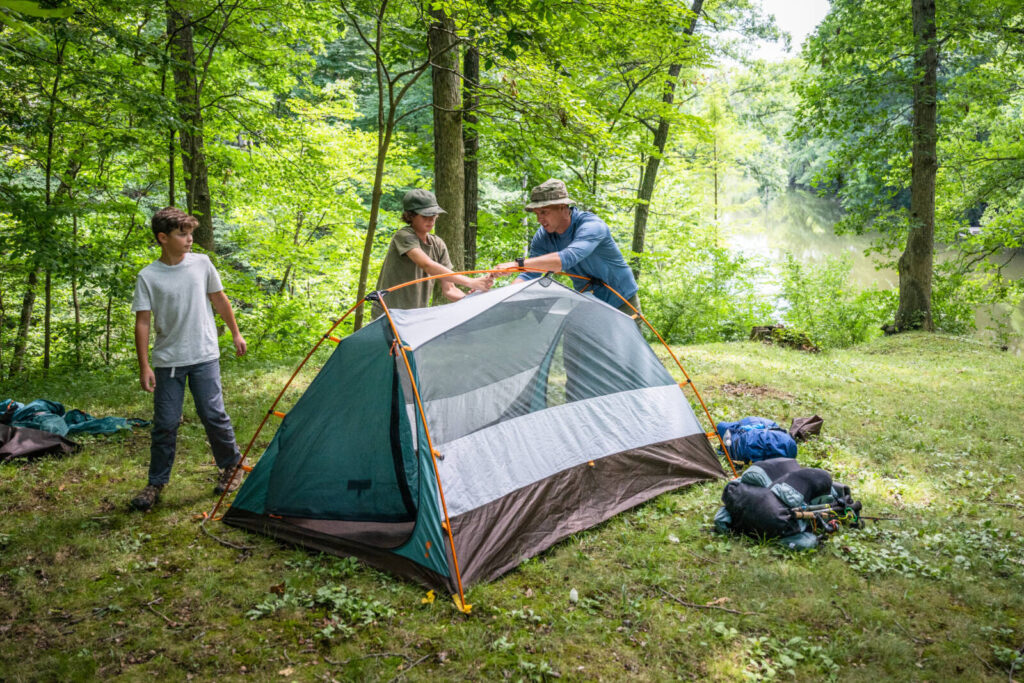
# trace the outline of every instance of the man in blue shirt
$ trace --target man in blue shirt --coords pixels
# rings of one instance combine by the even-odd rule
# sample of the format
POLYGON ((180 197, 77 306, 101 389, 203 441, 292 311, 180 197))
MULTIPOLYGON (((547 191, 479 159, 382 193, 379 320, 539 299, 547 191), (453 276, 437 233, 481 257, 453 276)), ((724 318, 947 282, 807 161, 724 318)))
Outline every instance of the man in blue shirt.
MULTIPOLYGON (((496 269, 511 269, 525 267, 557 272, 566 272, 591 278, 597 282, 572 278, 574 288, 583 291, 592 291, 596 297, 629 315, 639 311, 638 286, 631 270, 614 240, 607 225, 595 215, 571 205, 576 202, 569 197, 564 181, 550 179, 532 189, 529 203, 524 210, 535 213, 540 227, 532 239, 528 258, 500 264, 496 269)), ((518 279, 527 280, 540 277, 539 273, 521 273, 518 279)))

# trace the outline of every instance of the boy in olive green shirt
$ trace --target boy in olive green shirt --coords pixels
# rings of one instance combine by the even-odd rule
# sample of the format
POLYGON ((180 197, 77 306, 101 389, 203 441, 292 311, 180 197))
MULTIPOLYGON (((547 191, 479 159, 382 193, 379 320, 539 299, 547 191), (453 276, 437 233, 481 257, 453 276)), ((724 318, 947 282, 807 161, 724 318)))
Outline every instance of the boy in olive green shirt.
MULTIPOLYGON (((452 274, 439 280, 442 294, 450 301, 457 301, 465 296, 459 285, 474 291, 487 291, 493 284, 493 277, 489 275, 474 278, 453 274, 452 265, 445 242, 432 232, 438 214, 447 213, 438 205, 434 193, 417 188, 403 196, 403 220, 407 225, 396 232, 391 241, 376 284, 376 290, 389 289, 400 284, 432 275, 452 274)), ((429 280, 390 291, 385 297, 389 309, 423 308, 429 306, 434 280, 429 280)), ((372 318, 376 319, 383 314, 383 308, 375 300, 372 307, 372 318)))

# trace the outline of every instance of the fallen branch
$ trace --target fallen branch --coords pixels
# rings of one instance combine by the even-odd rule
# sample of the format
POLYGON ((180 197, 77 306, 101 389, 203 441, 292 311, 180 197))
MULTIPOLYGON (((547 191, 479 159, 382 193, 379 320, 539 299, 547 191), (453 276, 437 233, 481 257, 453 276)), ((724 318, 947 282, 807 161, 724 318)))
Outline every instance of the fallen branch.
POLYGON ((372 653, 357 657, 352 658, 338 662, 332 660, 325 656, 321 655, 323 661, 333 666, 344 666, 352 662, 366 659, 377 658, 397 657, 407 661, 407 657, 400 653, 386 652, 384 653, 372 653))
POLYGON ((389 683, 393 683, 403 677, 414 667, 425 660, 434 655, 434 653, 429 653, 424 655, 410 664, 399 672, 396 676, 389 681, 389 683))
POLYGON ((968 648, 972 655, 976 658, 988 669, 994 673, 1000 673, 1000 671, 994 667, 980 656, 972 649, 968 648))
POLYGON ((182 625, 171 619, 153 607, 153 605, 162 602, 163 598, 158 598, 153 601, 145 603, 146 607, 155 614, 165 620, 170 627, 176 628, 182 625))
POLYGON ((685 601, 672 594, 659 586, 658 589, 665 595, 682 606, 699 609, 715 609, 739 615, 759 615, 759 612, 748 612, 735 610, 715 605, 702 605, 685 601))
POLYGON ((224 546, 241 551, 254 550, 255 546, 238 545, 220 538, 211 533, 206 527, 205 519, 200 525, 201 530, 209 537, 224 546))

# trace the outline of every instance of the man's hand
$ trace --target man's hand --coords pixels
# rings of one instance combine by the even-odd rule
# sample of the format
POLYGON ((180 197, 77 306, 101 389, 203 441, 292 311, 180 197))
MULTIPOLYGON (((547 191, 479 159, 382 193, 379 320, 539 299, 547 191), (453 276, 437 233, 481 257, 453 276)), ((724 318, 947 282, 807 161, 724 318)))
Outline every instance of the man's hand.
POLYGON ((496 270, 515 270, 521 267, 514 261, 499 264, 493 268, 496 270))
POLYGON ((245 340, 241 334, 237 333, 238 334, 233 334, 233 341, 236 351, 236 356, 242 356, 246 354, 247 349, 247 345, 245 340))
POLYGON ((152 369, 148 366, 141 369, 139 377, 141 389, 149 393, 154 393, 156 382, 155 375, 152 369))

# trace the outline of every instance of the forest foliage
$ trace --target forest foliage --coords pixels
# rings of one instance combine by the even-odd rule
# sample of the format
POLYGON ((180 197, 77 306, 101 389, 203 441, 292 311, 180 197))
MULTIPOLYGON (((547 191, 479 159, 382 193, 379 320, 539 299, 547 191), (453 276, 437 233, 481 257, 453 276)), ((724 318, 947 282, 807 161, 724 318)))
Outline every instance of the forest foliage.
MULTIPOLYGON (((792 188, 811 188, 839 201, 845 212, 839 228, 875 234, 882 252, 902 244, 907 232, 910 139, 909 86, 915 78, 910 10, 886 3, 837 0, 800 58, 773 64, 749 58, 752 41, 780 37, 775 23, 750 0, 477 1, 360 0, 255 2, 251 0, 70 0, 54 3, 0 3, 0 367, 5 377, 40 367, 114 365, 132 359, 130 299, 136 272, 158 255, 147 222, 154 209, 170 204, 188 207, 207 226, 197 241, 214 258, 255 355, 296 355, 357 300, 361 281, 372 281, 398 218, 399 198, 410 187, 435 187, 435 120, 430 71, 438 62, 427 38, 442 16, 451 24, 457 55, 479 54, 479 79, 463 79, 463 99, 475 106, 461 124, 478 138, 472 242, 476 267, 487 267, 521 253, 534 227, 522 212, 524 189, 549 177, 566 179, 573 197, 605 219, 639 275, 644 313, 672 341, 692 343, 745 337, 750 325, 776 320, 804 329, 826 346, 847 345, 875 335, 896 309, 893 292, 855 292, 844 281, 844 265, 791 262, 773 274, 757 258, 733 251, 721 229, 723 215, 740 205, 763 204, 792 188), (780 300, 765 294, 766 280, 784 291, 780 300), (803 305, 821 293, 820 305, 803 305)), ((1006 306, 1004 332, 1020 325, 1021 284, 1000 276, 1000 264, 1022 248, 1024 153, 1021 83, 1021 3, 941 3, 937 16, 940 61, 936 237, 957 248, 937 270, 933 295, 938 327, 962 333, 972 326, 973 307, 989 302, 1006 306)))

